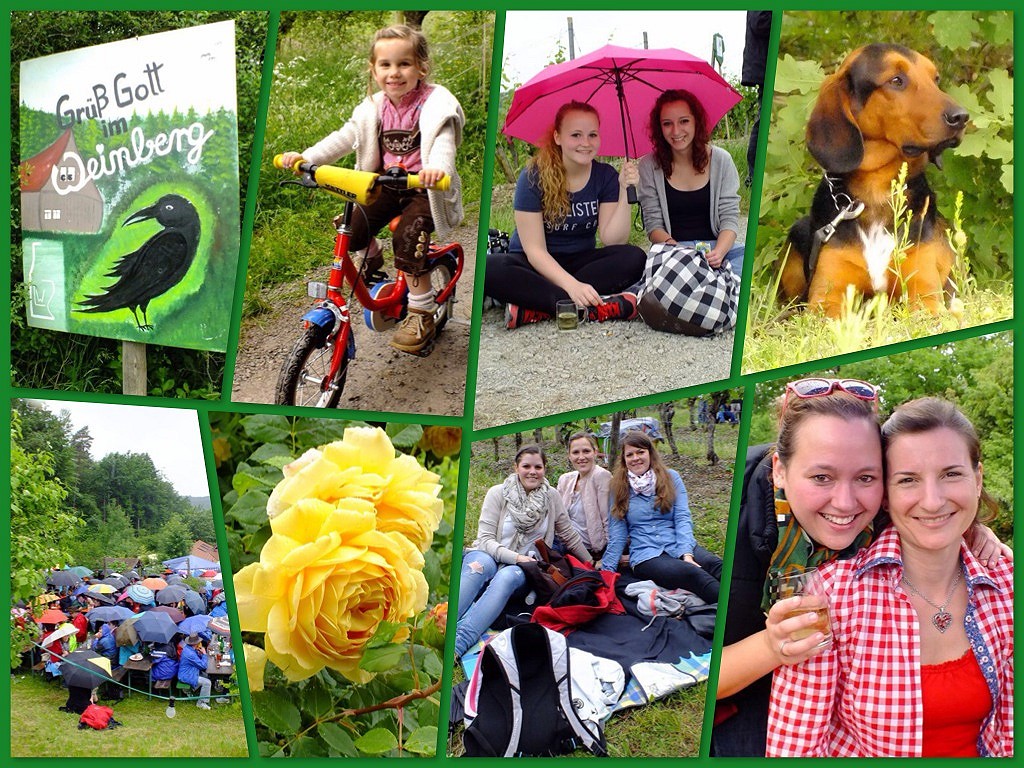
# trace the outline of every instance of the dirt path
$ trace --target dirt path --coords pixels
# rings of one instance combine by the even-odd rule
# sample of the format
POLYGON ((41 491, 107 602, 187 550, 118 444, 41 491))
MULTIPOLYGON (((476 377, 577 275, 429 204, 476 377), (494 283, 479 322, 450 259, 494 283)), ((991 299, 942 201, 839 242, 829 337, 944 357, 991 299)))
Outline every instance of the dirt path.
MULTIPOLYGON (((395 351, 388 345, 388 333, 376 333, 367 328, 362 318, 362 310, 353 299, 352 313, 357 355, 350 365, 347 381, 339 407, 358 410, 456 416, 463 414, 477 242, 477 226, 464 226, 456 232, 456 240, 462 244, 465 254, 465 265, 459 284, 453 314, 429 356, 424 358, 395 351)), ((232 393, 232 400, 243 402, 271 403, 280 368, 300 333, 300 318, 312 302, 306 295, 306 280, 325 279, 326 268, 299 281, 279 286, 268 292, 266 304, 273 310, 244 321, 241 327, 232 393)))

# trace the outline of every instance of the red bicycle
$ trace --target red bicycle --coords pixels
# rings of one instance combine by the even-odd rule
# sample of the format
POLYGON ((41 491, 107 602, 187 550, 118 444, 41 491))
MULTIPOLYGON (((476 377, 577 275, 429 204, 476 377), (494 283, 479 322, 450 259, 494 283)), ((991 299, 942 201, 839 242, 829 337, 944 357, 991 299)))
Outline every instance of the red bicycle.
MULTIPOLYGON (((307 294, 317 301, 302 317, 302 333, 281 369, 275 393, 276 404, 334 408, 339 403, 350 363, 356 354, 348 303, 342 291, 346 282, 364 309, 364 321, 371 330, 382 332, 392 329, 406 314, 408 289, 404 273, 398 269, 394 279, 383 273, 365 274, 365 261, 357 268, 350 256, 351 219, 356 206, 372 202, 385 185, 405 189, 423 188, 415 174, 410 174, 400 167, 391 168, 382 174, 300 162, 296 164, 299 179, 280 182, 328 192, 345 200, 343 212, 338 218, 333 260, 328 281, 307 283, 307 294)), ((423 236, 418 247, 426 249, 429 277, 436 294, 434 316, 436 334, 440 332, 450 317, 455 299, 455 288, 464 267, 464 254, 460 243, 433 245, 423 236)), ((446 177, 432 188, 446 190, 450 180, 446 177)), ((274 167, 283 168, 282 155, 274 157, 274 167)), ((430 353, 432 345, 418 354, 425 356, 430 353)))

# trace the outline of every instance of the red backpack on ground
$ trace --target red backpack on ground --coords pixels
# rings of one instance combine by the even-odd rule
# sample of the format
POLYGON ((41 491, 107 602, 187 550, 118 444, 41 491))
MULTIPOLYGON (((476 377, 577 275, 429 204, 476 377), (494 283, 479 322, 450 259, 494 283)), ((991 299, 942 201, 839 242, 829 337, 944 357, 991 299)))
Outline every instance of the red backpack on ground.
MULTIPOLYGON (((99 730, 106 729, 112 720, 113 714, 113 710, 109 707, 91 703, 83 712, 80 718, 79 729, 90 727, 99 730)), ((116 725, 118 721, 113 721, 116 725)))

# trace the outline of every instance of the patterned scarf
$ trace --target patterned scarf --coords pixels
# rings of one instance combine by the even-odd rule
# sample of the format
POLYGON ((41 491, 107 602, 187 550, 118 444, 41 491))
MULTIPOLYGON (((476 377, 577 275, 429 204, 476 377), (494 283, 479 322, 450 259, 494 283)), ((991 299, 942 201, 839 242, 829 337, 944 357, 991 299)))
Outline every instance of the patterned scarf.
POLYGON ((649 469, 642 475, 636 475, 627 470, 627 475, 628 481, 631 487, 636 494, 646 496, 650 496, 654 495, 656 488, 656 481, 653 469, 649 469))
POLYGON ((793 575, 819 566, 830 561, 848 559, 861 549, 869 545, 873 537, 873 527, 870 525, 859 533, 851 545, 842 550, 833 550, 813 542, 800 526, 791 510, 783 489, 774 489, 774 506, 779 529, 778 544, 772 557, 764 587, 762 602, 762 608, 766 613, 774 601, 771 589, 774 575, 793 575))
POLYGON ((532 543, 534 537, 532 535, 547 514, 547 498, 550 485, 546 477, 538 488, 528 492, 523 487, 516 473, 512 473, 504 480, 502 493, 507 513, 514 526, 514 536, 508 548, 520 553, 525 553, 524 546, 532 543))

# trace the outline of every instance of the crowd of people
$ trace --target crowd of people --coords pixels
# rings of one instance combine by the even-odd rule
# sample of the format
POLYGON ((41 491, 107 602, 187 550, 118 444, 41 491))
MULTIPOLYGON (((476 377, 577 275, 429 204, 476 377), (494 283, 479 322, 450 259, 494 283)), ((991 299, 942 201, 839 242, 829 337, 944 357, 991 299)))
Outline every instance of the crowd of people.
MULTIPOLYGON (((23 650, 22 664, 69 688, 69 698, 63 709, 79 714, 99 697, 121 699, 128 684, 124 673, 134 668, 149 674, 149 686, 170 688, 176 682, 194 691, 198 708, 209 711, 214 684, 208 672, 211 654, 228 670, 234 669, 227 607, 220 571, 194 571, 193 590, 186 582, 188 571, 176 572, 168 568, 161 573, 144 577, 136 571, 91 576, 89 568, 54 568, 47 578, 47 590, 29 605, 19 604, 12 611, 12 621, 25 630, 35 626, 39 637, 23 650), (74 672, 83 668, 102 670, 103 683, 83 687, 74 672), (166 616, 155 628, 134 625, 149 612, 166 616)), ((216 693, 225 694, 227 690, 218 684, 216 693)))

